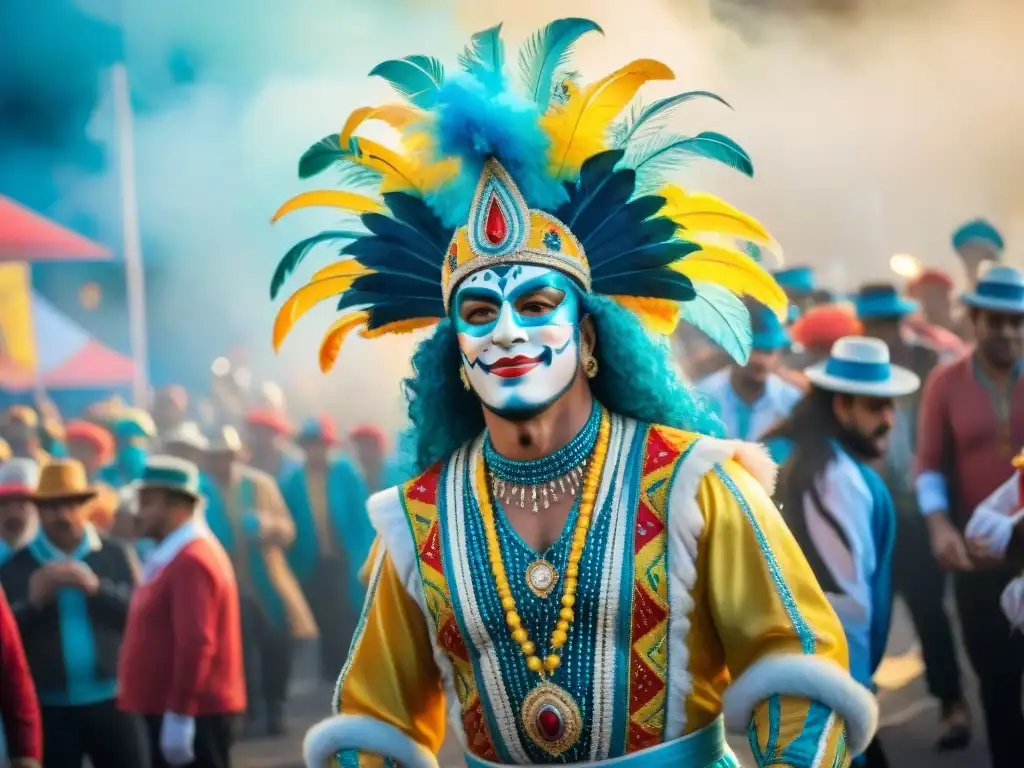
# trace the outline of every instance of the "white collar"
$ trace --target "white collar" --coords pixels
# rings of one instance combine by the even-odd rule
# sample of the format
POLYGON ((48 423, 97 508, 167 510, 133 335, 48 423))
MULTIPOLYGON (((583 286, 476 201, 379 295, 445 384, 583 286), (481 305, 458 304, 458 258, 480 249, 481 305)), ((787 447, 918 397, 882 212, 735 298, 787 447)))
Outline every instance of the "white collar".
POLYGON ((181 526, 163 540, 150 554, 143 563, 142 583, 147 583, 156 577, 187 545, 196 540, 207 535, 208 530, 205 525, 197 520, 193 520, 181 526))

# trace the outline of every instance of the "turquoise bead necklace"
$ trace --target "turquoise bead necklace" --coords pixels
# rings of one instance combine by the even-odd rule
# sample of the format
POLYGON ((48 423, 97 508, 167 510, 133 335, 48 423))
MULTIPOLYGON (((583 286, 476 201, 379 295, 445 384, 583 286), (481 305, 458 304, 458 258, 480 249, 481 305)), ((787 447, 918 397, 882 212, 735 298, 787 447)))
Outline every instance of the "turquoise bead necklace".
POLYGON ((483 445, 484 457, 490 476, 493 496, 506 504, 512 504, 524 509, 529 500, 533 514, 537 514, 542 507, 546 509, 565 495, 574 496, 578 493, 583 481, 586 466, 597 440, 601 417, 600 407, 595 400, 590 417, 578 434, 559 450, 547 456, 528 461, 515 461, 502 456, 496 451, 488 433, 483 445))

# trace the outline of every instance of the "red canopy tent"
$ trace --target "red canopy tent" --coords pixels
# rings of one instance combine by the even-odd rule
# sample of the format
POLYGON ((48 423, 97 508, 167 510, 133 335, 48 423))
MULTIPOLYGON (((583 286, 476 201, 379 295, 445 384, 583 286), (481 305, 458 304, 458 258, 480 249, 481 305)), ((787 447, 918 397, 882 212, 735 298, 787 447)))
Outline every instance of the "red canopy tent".
POLYGON ((0 261, 57 261, 80 260, 105 260, 111 258, 110 250, 64 227, 5 197, 0 196, 0 261))

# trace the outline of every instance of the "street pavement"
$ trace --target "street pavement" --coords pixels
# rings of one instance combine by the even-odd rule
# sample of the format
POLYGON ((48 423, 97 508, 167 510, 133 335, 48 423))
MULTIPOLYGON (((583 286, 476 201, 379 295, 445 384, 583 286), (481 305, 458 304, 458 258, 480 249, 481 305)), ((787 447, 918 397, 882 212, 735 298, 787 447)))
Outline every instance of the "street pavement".
MULTIPOLYGON (((975 721, 975 738, 968 749, 956 753, 938 754, 931 748, 937 732, 938 710, 927 694, 921 674, 923 669, 908 618, 901 604, 897 603, 888 655, 876 678, 880 688, 881 726, 880 735, 892 768, 986 768, 987 762, 974 682, 964 660, 964 675, 975 721)), ((298 680, 290 701, 291 733, 288 738, 244 741, 236 747, 234 764, 238 768, 302 768, 301 753, 302 735, 307 727, 330 712, 331 685, 298 680)), ((461 768, 464 764, 458 745, 450 739, 438 759, 442 768, 461 768)), ((754 765, 744 735, 737 734, 729 740, 744 767, 754 765)))

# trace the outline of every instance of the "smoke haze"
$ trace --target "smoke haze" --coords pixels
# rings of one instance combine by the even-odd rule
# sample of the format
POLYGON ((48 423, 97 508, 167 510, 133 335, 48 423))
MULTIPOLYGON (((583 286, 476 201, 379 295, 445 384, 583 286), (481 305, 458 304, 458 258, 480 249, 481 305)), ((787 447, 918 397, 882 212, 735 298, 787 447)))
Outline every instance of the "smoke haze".
MULTIPOLYGON (((843 289, 886 273, 889 255, 904 251, 959 275, 948 238, 965 219, 985 215, 1005 232, 1011 262, 1024 252, 1024 140, 1024 55, 1018 39, 1024 27, 1024 5, 1000 0, 844 2, 838 11, 823 12, 810 0, 758 4, 699 0, 523 0, 503 4, 464 0, 411 0, 360 4, 338 0, 144 2, 140 0, 81 0, 80 5, 100 20, 123 23, 127 61, 135 93, 140 212, 153 288, 151 331, 182 346, 180 364, 221 354, 225 340, 248 347, 255 374, 298 389, 300 410, 327 407, 348 421, 373 420, 396 427, 401 416, 397 379, 407 371, 412 338, 348 342, 331 377, 320 376, 315 351, 334 309, 327 305, 300 321, 279 358, 270 351, 271 306, 266 289, 276 261, 293 242, 337 221, 331 214, 297 213, 271 229, 268 217, 283 200, 305 189, 330 185, 330 172, 310 184, 296 180, 296 159, 310 143, 336 129, 354 107, 393 100, 387 86, 364 75, 384 58, 430 52, 451 63, 470 33, 503 20, 511 53, 527 34, 557 16, 593 17, 607 32, 582 41, 577 54, 585 82, 640 56, 664 60, 678 75, 674 88, 649 86, 651 99, 675 90, 713 89, 735 107, 703 104, 681 111, 683 131, 719 130, 747 148, 757 169, 753 180, 702 162, 680 177, 682 185, 715 192, 761 219, 779 240, 789 263, 813 263, 825 281, 843 289)), ((104 173, 73 177, 60 187, 61 205, 94 216, 99 231, 118 241, 110 203, 117 195, 115 168, 104 173)), ((112 146, 108 92, 99 94, 88 133, 100 146, 112 146)), ((293 288, 330 259, 330 251, 317 251, 288 285, 293 288)), ((55 66, 54 81, 67 73, 55 66)))

